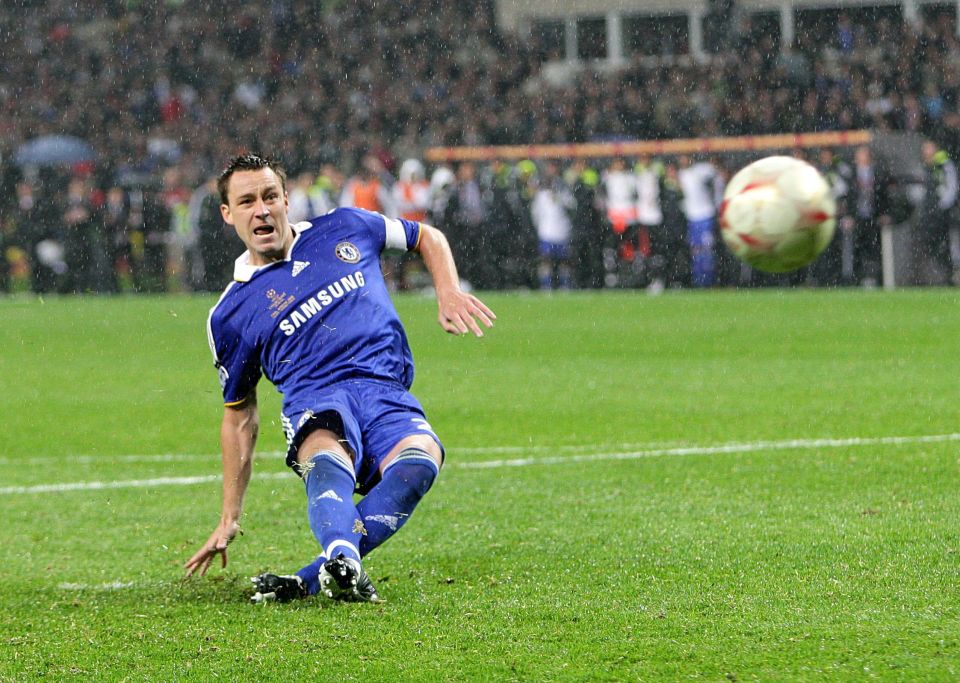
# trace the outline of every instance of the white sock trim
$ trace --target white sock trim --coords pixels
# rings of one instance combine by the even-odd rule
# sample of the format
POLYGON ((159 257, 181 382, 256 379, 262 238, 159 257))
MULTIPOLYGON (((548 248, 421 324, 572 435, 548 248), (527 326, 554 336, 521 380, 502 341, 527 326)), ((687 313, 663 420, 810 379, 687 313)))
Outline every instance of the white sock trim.
POLYGON ((429 464, 436 474, 439 474, 439 467, 435 461, 425 450, 418 448, 406 448, 393 460, 384 468, 382 474, 384 474, 395 464, 402 461, 407 462, 417 461, 429 464))
MULTIPOLYGON (((332 559, 336 557, 335 549, 342 547, 352 552, 355 557, 359 557, 360 555, 358 548, 353 544, 345 540, 337 540, 330 543, 325 550, 326 557, 332 559)), ((354 557, 350 557, 345 555, 345 559, 352 562, 357 562, 356 568, 359 569, 360 566, 354 557)))
POLYGON ((355 483, 356 481, 356 474, 353 467, 353 463, 345 456, 335 452, 327 450, 318 451, 318 452, 309 458, 306 464, 302 466, 303 476, 305 476, 316 467, 316 460, 319 458, 325 458, 349 474, 355 483))

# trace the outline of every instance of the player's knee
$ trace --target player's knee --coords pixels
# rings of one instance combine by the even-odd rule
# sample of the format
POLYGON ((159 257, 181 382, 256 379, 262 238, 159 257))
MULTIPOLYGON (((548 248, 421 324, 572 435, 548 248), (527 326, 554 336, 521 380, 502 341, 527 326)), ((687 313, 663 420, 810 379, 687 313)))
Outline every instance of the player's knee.
POLYGON ((439 469, 443 465, 444 455, 443 450, 435 436, 424 434, 415 434, 402 439, 394 448, 390 455, 385 459, 381 468, 381 472, 385 470, 393 461, 411 449, 422 451, 430 456, 439 469))
POLYGON ((309 462, 317 453, 326 452, 335 454, 350 463, 354 461, 352 450, 348 446, 343 438, 330 429, 319 428, 311 431, 303 440, 298 449, 298 461, 302 466, 309 462))
POLYGON ((382 475, 383 480, 388 478, 403 489, 403 496, 410 503, 416 503, 430 489, 439 473, 439 466, 434 455, 419 447, 413 446, 404 449, 384 468, 382 475))
POLYGON ((297 464, 295 470, 307 484, 309 490, 311 484, 318 485, 323 482, 341 480, 345 477, 349 477, 355 483, 356 479, 352 462, 347 455, 337 451, 329 450, 320 450, 301 463, 297 464))

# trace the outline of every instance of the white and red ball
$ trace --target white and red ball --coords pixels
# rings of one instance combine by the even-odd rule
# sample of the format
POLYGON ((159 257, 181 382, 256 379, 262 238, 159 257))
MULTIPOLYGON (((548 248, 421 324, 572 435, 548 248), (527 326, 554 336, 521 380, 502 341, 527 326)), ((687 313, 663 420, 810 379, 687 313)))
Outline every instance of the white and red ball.
POLYGON ((829 183, 813 166, 796 158, 784 156, 771 156, 753 162, 736 173, 727 185, 719 214, 721 234, 730 251, 754 268, 771 273, 789 272, 809 264, 825 249, 832 239, 836 222, 836 205, 829 183))

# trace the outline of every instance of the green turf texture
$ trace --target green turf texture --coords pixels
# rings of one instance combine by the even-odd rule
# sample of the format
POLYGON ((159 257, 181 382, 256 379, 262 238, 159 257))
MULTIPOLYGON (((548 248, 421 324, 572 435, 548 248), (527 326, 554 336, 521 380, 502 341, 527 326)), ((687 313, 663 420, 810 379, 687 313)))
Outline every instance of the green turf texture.
POLYGON ((278 396, 262 383, 260 459, 248 494, 242 536, 231 546, 229 567, 183 582, 181 565, 212 532, 219 514, 219 482, 48 492, 29 489, 41 485, 217 475, 221 404, 203 327, 213 297, 0 299, 0 639, 0 681, 45 680, 361 681, 954 680, 960 675, 959 433, 960 295, 950 290, 892 292, 828 291, 683 292, 652 298, 639 293, 489 295, 500 320, 483 340, 449 337, 436 325, 435 301, 415 295, 397 297, 418 365, 414 390, 448 449, 448 466, 407 526, 366 561, 386 604, 330 604, 318 598, 291 605, 249 605, 248 577, 264 570, 292 572, 315 553, 299 481, 283 472, 278 396))

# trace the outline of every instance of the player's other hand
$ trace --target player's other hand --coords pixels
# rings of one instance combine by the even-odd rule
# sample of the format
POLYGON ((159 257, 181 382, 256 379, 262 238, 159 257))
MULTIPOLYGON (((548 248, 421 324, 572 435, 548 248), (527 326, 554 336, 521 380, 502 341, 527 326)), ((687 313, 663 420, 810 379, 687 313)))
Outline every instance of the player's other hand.
POLYGON ((440 294, 438 291, 438 321, 442 328, 450 334, 461 335, 471 332, 477 337, 485 336, 479 322, 488 328, 492 327, 496 316, 493 311, 475 296, 458 289, 440 294))
POLYGON ((204 544, 184 565, 187 577, 191 576, 198 571, 201 576, 205 575, 216 555, 221 555, 221 567, 226 567, 228 561, 227 554, 227 547, 241 530, 237 521, 226 522, 222 521, 204 544))

